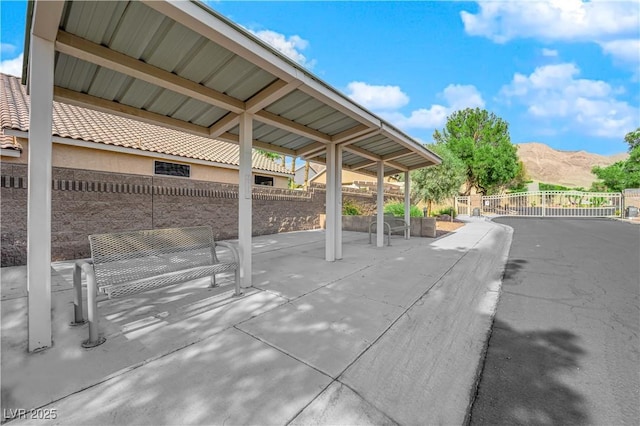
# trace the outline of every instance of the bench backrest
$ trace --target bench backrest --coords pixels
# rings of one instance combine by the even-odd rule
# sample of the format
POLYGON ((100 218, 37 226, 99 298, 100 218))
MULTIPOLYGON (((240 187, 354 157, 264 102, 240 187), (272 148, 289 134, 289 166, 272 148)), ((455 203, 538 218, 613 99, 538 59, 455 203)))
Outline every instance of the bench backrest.
POLYGON ((89 236, 97 286, 114 285, 134 280, 148 278, 163 273, 169 273, 202 266, 210 265, 218 262, 216 255, 213 234, 210 226, 146 230, 94 235, 89 236))
POLYGON ((394 215, 384 215, 384 221, 388 223, 392 228, 396 226, 400 226, 405 225, 404 217, 398 217, 394 215))

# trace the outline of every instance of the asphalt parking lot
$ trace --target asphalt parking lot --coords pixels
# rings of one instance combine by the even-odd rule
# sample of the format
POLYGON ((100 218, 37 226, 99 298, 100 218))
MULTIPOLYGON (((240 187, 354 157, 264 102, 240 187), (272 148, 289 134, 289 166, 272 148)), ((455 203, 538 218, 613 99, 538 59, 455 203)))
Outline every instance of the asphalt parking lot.
POLYGON ((471 416, 470 424, 553 424, 636 425, 640 416, 640 339, 640 226, 607 219, 510 218, 502 218, 494 221, 513 227, 514 233, 500 298, 481 378, 471 416))

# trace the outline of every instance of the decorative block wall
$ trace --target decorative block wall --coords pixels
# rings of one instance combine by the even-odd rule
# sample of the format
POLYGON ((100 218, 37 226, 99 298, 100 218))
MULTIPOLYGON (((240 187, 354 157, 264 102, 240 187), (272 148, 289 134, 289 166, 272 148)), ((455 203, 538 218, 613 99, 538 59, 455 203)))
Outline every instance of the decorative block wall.
MULTIPOLYGON (((129 230, 206 225, 212 226, 217 239, 237 239, 238 207, 238 185, 165 177, 150 177, 54 167, 52 185, 52 261, 90 257, 88 235, 129 230)), ((320 228, 319 215, 325 212, 325 188, 318 184, 305 192, 266 187, 255 187, 253 195, 253 235, 262 235, 320 228)), ((27 165, 2 163, 0 177, 1 267, 26 264, 27 218, 27 165)), ((346 193, 342 196, 357 203, 368 213, 375 211, 376 195, 371 193, 346 193)))

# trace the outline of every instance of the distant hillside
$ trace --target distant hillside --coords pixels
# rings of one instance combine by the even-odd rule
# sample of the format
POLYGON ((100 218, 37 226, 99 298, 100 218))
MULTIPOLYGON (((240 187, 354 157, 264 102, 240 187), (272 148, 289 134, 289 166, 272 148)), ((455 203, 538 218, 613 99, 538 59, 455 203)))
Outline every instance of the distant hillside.
POLYGON ((595 166, 606 166, 627 158, 628 154, 624 153, 608 156, 604 156, 583 151, 562 151, 556 150, 542 143, 522 143, 517 145, 519 158, 523 161, 528 175, 531 180, 545 183, 561 185, 569 187, 583 187, 588 189, 597 178, 590 171, 595 166))

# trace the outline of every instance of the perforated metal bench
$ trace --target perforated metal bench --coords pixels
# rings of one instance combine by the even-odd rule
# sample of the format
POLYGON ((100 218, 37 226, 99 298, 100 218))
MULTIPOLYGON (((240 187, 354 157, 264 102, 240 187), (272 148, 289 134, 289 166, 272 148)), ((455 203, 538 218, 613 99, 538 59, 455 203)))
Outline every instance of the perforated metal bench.
POLYGON ((239 257, 236 248, 227 242, 215 242, 211 227, 207 226, 146 230, 94 235, 89 236, 92 258, 87 261, 76 262, 74 274, 75 299, 74 314, 76 324, 84 323, 82 302, 81 273, 85 272, 87 279, 87 294, 89 333, 89 339, 82 343, 83 347, 92 347, 102 344, 106 339, 98 333, 97 292, 105 293, 108 298, 120 297, 195 279, 205 277, 211 277, 210 287, 216 287, 216 274, 235 271, 235 296, 241 296, 239 274, 239 257), (232 262, 220 262, 216 250, 217 245, 227 248, 233 257, 232 262))
MULTIPOLYGON (((384 215, 384 227, 387 234, 387 245, 390 246, 391 244, 391 233, 398 231, 404 231, 405 235, 405 239, 409 238, 407 234, 410 230, 410 225, 402 218, 391 215, 384 215)), ((377 219, 375 215, 369 225, 369 244, 373 243, 372 242, 372 230, 374 226, 377 226, 377 219)))

